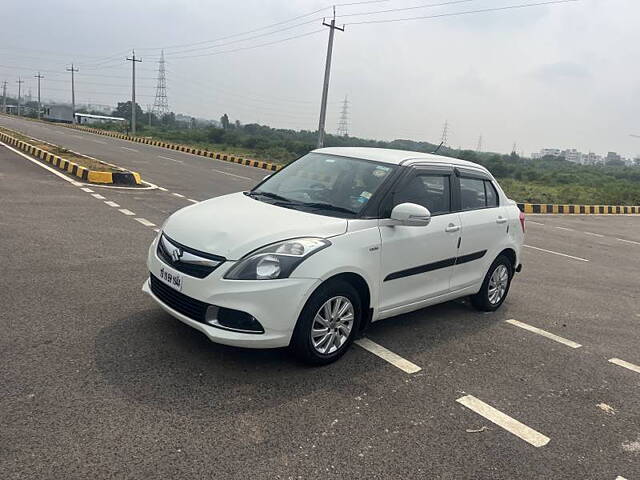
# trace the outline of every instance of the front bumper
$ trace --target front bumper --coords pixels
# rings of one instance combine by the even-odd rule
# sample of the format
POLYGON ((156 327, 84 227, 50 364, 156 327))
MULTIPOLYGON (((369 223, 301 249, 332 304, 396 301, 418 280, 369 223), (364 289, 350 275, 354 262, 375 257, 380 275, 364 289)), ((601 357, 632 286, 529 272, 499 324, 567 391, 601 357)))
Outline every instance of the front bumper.
MULTIPOLYGON (((242 280, 226 280, 222 278, 235 262, 226 262, 206 277, 201 279, 182 274, 183 282, 181 293, 205 303, 248 313, 257 319, 264 328, 264 333, 243 333, 219 328, 193 319, 175 310, 163 302, 152 292, 149 279, 142 285, 142 290, 167 312, 184 323, 202 332, 212 341, 227 345, 252 348, 275 348, 289 345, 295 324, 304 305, 311 294, 320 283, 318 279, 296 278, 248 281, 242 280)), ((161 269, 172 271, 172 268, 160 260, 156 254, 157 240, 150 246, 148 257, 148 267, 151 274, 159 279, 161 269)))

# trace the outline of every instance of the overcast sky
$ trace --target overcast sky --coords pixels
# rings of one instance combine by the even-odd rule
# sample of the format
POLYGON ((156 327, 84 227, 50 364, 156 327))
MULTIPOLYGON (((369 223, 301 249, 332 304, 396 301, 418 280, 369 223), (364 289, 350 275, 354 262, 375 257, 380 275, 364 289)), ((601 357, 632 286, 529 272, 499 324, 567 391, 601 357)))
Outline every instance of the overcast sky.
MULTIPOLYGON (((382 139, 406 138, 439 142, 445 120, 449 122, 449 145, 475 149, 482 134, 484 150, 510 152, 514 141, 526 154, 544 147, 571 148, 603 154, 612 149, 630 157, 640 152, 640 139, 629 136, 640 133, 640 0, 591 0, 488 13, 397 22, 358 24, 354 22, 425 16, 529 3, 542 0, 470 0, 449 5, 338 18, 338 24, 347 23, 346 32, 336 32, 326 130, 336 132, 343 97, 348 96, 350 135, 382 139)), ((9 93, 17 94, 17 76, 24 76, 24 91, 36 93, 35 73, 40 69, 46 77, 41 85, 44 99, 70 100, 70 75, 63 70, 73 61, 81 68, 76 77, 76 102, 110 104, 130 98, 131 63, 124 58, 133 47, 144 62, 138 65, 137 101, 144 107, 154 101, 159 47, 166 47, 168 98, 172 111, 216 119, 223 113, 244 123, 257 122, 279 127, 316 130, 317 126, 328 31, 321 24, 323 15, 331 15, 328 9, 266 29, 257 29, 328 7, 323 0, 240 0, 235 2, 206 0, 111 0, 107 2, 59 0, 12 0, 3 3, 3 19, 0 37, 0 82, 7 79, 9 93), (245 48, 305 34, 309 35, 256 48, 245 48)), ((392 0, 337 6, 337 16, 443 3, 447 0, 392 0)))

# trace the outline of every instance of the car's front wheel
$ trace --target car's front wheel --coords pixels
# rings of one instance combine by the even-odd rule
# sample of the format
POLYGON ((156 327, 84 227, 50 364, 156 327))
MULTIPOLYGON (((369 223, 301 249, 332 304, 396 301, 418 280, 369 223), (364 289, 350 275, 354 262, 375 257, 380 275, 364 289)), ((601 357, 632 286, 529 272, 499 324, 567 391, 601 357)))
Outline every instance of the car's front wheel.
POLYGON ((310 297, 302 311, 293 334, 290 347, 296 356, 303 361, 315 365, 322 365, 330 363, 341 357, 352 343, 360 323, 362 309, 358 293, 349 283, 341 281, 335 281, 322 286, 310 297))
POLYGON ((482 311, 495 311, 502 305, 508 293, 513 273, 513 266, 508 257, 501 255, 493 262, 487 273, 480 290, 476 295, 471 296, 471 301, 474 307, 482 311))

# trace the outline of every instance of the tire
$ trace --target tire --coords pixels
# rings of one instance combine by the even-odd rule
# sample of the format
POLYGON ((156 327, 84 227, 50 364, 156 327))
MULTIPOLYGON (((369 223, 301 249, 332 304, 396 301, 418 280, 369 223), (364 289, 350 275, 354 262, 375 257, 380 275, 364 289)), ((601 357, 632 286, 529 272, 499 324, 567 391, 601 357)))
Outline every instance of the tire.
POLYGON ((298 319, 290 344, 290 348, 295 356, 303 362, 312 365, 325 365, 336 361, 346 352, 353 341, 359 328, 362 317, 362 310, 360 297, 354 287, 347 282, 339 280, 322 285, 314 292, 305 305, 298 319), (335 305, 339 311, 345 306, 346 310, 340 318, 331 317, 331 310, 335 305), (352 312, 352 321, 348 323, 349 313, 352 312), (327 323, 327 327, 317 318, 318 316, 327 323), (347 334, 347 323, 351 324, 347 334), (327 337, 333 332, 333 339, 327 337), (327 333, 322 333, 326 327, 327 333), (324 337, 325 341, 321 342, 324 337))
POLYGON ((478 293, 470 297, 472 305, 477 309, 481 311, 489 312, 497 310, 502 304, 506 298, 509 290, 514 271, 513 266, 509 258, 500 254, 492 264, 486 275, 481 288, 478 293), (496 298, 494 288, 498 282, 500 288, 504 288, 503 293, 496 298), (505 280, 503 273, 507 275, 505 280))

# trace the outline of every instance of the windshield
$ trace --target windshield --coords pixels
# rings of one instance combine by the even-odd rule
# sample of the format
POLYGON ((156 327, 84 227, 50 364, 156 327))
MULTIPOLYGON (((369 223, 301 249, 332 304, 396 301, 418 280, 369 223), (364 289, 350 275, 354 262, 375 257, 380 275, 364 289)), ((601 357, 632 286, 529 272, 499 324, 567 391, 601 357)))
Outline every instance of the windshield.
POLYGON ((336 216, 355 216, 364 208, 372 196, 396 166, 364 160, 318 153, 309 153, 268 179, 249 194, 261 200, 290 208, 315 211, 319 213, 336 216))

